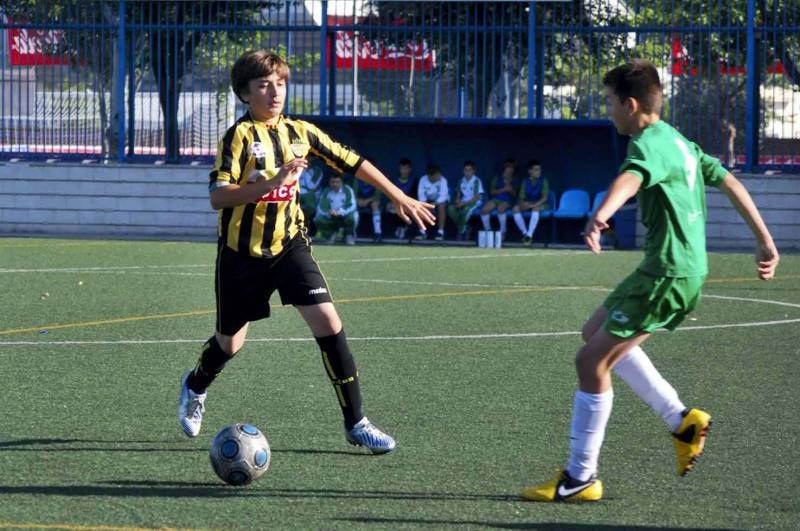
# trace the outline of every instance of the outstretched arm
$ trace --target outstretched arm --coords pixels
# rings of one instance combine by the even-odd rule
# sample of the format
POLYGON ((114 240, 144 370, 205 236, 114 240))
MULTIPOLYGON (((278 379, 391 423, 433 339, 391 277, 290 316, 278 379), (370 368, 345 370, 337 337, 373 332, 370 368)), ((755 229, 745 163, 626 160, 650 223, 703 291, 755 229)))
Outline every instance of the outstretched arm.
POLYGON ((755 255, 759 279, 768 280, 774 277, 779 260, 779 255, 769 231, 749 193, 739 180, 729 172, 719 186, 720 190, 725 194, 747 224, 758 242, 758 247, 755 255))
POLYGON ((642 183, 642 178, 628 171, 618 176, 610 186, 607 194, 597 211, 589 217, 584 232, 584 241, 591 251, 597 255, 601 250, 600 243, 600 236, 602 231, 608 228, 607 220, 632 197, 637 193, 642 183))
POLYGON ((379 170, 367 160, 363 160, 355 174, 357 178, 375 186, 380 190, 394 203, 398 216, 407 223, 414 222, 422 231, 426 226, 434 224, 435 218, 432 212, 434 205, 418 201, 406 195, 396 186, 379 170))
POLYGON ((261 171, 255 170, 251 173, 252 182, 241 185, 231 183, 225 186, 216 188, 210 192, 210 200, 212 208, 216 210, 233 207, 258 201, 263 196, 282 185, 287 184, 299 177, 299 173, 308 165, 306 159, 297 158, 291 161, 280 168, 275 177, 267 180, 261 171))

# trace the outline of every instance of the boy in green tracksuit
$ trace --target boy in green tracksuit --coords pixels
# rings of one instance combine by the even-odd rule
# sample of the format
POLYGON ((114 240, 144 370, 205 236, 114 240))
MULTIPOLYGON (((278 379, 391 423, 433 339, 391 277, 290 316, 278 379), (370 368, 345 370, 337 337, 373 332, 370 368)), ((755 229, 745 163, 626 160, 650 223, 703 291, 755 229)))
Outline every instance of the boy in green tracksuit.
POLYGON ((349 245, 355 244, 355 229, 358 223, 358 216, 355 193, 349 185, 344 184, 341 175, 332 175, 329 180, 328 186, 322 192, 317 208, 317 212, 314 220, 318 229, 318 235, 324 239, 329 239, 333 244, 338 236, 338 231, 343 230, 345 234, 345 242, 349 245))
POLYGON ((470 160, 464 162, 463 171, 463 176, 456 190, 455 202, 448 206, 448 214, 455 224, 457 228, 457 240, 461 241, 468 238, 467 230, 469 226, 468 223, 471 215, 481 207, 484 191, 483 185, 481 179, 475 173, 475 163, 470 160))
POLYGON ((537 502, 601 500, 604 488, 596 476, 598 459, 612 405, 611 369, 663 419, 672 435, 677 457, 677 473, 682 476, 692 469, 703 450, 712 418, 703 410, 685 407, 674 388, 658 372, 640 346, 656 329, 674 330, 696 306, 708 270, 705 231, 706 212, 705 185, 718 187, 729 199, 756 237, 758 245, 756 253, 757 274, 763 281, 773 278, 779 257, 770 234, 747 190, 731 173, 660 118, 663 94, 657 71, 648 61, 637 60, 612 69, 603 79, 608 112, 619 134, 631 136, 626 157, 602 204, 588 220, 584 234, 585 243, 595 253, 600 253, 600 233, 608 227, 607 220, 630 198, 637 194, 643 222, 647 229, 642 264, 615 289, 584 325, 582 333, 585 344, 575 357, 580 387, 574 398, 568 464, 550 481, 522 489, 522 497, 537 502))

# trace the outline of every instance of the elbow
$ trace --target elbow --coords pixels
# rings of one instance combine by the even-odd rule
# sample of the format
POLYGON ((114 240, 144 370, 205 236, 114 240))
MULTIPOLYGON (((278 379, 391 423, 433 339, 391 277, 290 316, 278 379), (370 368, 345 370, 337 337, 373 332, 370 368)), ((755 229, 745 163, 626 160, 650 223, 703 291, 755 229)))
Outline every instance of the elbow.
POLYGON ((214 197, 213 195, 212 195, 209 200, 211 208, 214 210, 219 210, 223 208, 223 205, 221 205, 219 199, 214 197))

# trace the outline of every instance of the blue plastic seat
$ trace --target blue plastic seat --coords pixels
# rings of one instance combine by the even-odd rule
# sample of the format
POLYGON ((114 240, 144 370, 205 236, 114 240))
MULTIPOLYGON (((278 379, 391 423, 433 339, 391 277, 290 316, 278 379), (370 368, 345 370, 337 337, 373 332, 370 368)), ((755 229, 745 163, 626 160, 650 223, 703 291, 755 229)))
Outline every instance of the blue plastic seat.
POLYGON ((562 194, 559 204, 558 209, 553 212, 553 217, 557 219, 582 219, 590 212, 590 198, 587 191, 579 189, 569 189, 562 194))
POLYGON ((552 235, 551 242, 557 242, 557 225, 556 221, 564 219, 581 220, 585 218, 589 213, 590 209, 590 196, 585 190, 579 189, 569 189, 562 194, 558 207, 552 214, 552 235))
POLYGON ((595 196, 590 214, 594 214, 599 208, 608 193, 606 189, 605 191, 598 192, 595 196))

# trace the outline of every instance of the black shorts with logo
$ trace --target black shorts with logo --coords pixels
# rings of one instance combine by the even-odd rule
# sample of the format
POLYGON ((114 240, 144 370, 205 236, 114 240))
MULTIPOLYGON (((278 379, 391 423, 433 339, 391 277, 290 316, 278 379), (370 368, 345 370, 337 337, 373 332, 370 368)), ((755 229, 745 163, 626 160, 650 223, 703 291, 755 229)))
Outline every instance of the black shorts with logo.
POLYGON ((283 305, 314 305, 332 301, 326 281, 311 254, 311 247, 301 235, 294 238, 283 252, 276 257, 267 259, 254 257, 233 250, 221 243, 218 247, 215 280, 217 318, 216 330, 224 335, 232 336, 248 322, 270 317, 269 299, 277 288, 283 305))

